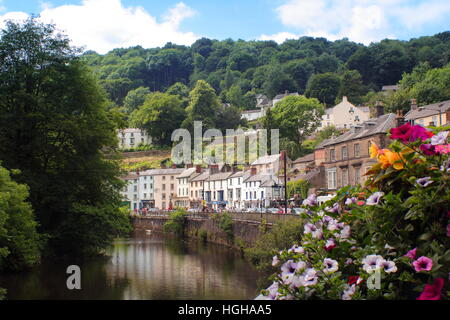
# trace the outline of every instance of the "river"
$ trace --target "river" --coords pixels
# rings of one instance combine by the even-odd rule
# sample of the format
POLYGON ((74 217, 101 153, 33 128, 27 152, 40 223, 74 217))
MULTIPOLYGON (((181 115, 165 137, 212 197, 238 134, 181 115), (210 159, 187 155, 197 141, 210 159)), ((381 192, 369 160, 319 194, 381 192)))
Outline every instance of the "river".
POLYGON ((57 300, 61 299, 128 300, 172 300, 209 299, 213 300, 238 299, 253 299, 259 292, 258 284, 265 282, 263 275, 257 271, 235 251, 220 245, 208 244, 193 240, 187 241, 156 233, 149 235, 136 233, 131 239, 117 239, 104 257, 99 257, 81 261, 76 260, 63 262, 44 261, 38 266, 30 270, 16 274, 0 275, 0 286, 8 290, 7 299, 44 299, 57 300), (66 272, 67 267, 73 264, 80 266, 81 272, 81 290, 67 290, 66 281, 69 276, 66 272))

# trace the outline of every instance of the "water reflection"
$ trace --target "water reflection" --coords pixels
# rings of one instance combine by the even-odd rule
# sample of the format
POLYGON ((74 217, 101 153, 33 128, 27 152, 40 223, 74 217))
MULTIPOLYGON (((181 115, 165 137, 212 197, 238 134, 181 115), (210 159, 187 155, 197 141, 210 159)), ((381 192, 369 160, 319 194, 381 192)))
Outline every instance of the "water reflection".
POLYGON ((0 287, 7 287, 9 299, 149 299, 253 299, 258 293, 257 283, 261 275, 251 266, 234 252, 221 246, 192 242, 185 242, 158 234, 147 235, 137 234, 131 239, 117 240, 112 248, 108 251, 109 257, 92 259, 87 261, 73 261, 65 263, 44 263, 36 269, 24 273, 0 277, 0 287), (66 267, 70 264, 79 264, 82 271, 82 291, 70 291, 66 289, 66 267))

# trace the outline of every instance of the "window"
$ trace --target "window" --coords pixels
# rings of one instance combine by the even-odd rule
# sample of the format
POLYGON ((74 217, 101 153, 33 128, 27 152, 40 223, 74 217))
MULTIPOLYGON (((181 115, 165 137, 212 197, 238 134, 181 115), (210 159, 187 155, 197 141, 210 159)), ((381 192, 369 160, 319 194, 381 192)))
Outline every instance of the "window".
POLYGON ((130 138, 130 145, 134 145, 134 138, 130 138))
POLYGON ((254 191, 254 199, 257 199, 257 193, 258 192, 254 191))
POLYGON ((330 149, 330 162, 333 161, 335 161, 335 151, 334 149, 330 149))
POLYGON ((144 189, 147 189, 147 184, 144 184, 144 189))
POLYGON ((343 161, 345 159, 347 159, 348 155, 347 150, 347 146, 343 146, 342 149, 342 157, 343 161))
POLYGON ((165 191, 166 190, 166 186, 164 183, 162 186, 162 190, 165 191))
POLYGON ((359 143, 356 143, 354 146, 354 154, 355 158, 360 157, 360 147, 359 143))
POLYGON ((134 199, 136 202, 137 198, 137 194, 134 194, 134 199))
POLYGON ((174 180, 174 176, 171 176, 171 180, 174 180))
POLYGON ((162 209, 165 209, 166 207, 166 203, 164 202, 162 202, 162 209))
POLYGON ((348 169, 342 169, 342 185, 343 187, 349 185, 349 182, 348 169))
POLYGON ((170 186, 170 190, 174 190, 174 184, 171 184, 170 186))
POLYGON ((148 198, 147 197, 147 194, 145 192, 143 195, 144 199, 148 198))
POLYGON ((329 169, 327 172, 327 183, 328 189, 336 189, 336 168, 332 168, 334 169, 329 169))
POLYGON ((166 199, 166 195, 164 192, 162 195, 162 199, 165 200, 166 199))
POLYGON ((261 199, 264 199, 264 191, 261 191, 261 199))
POLYGON ((370 150, 372 143, 370 140, 368 143, 368 154, 370 157, 370 150))
POLYGON ((134 186, 133 191, 136 192, 137 192, 137 186, 134 186))
POLYGON ((354 168, 355 172, 355 185, 360 183, 360 167, 356 167, 354 168))
POLYGON ((248 199, 248 192, 246 192, 246 199, 248 199))
POLYGON ((153 189, 153 184, 150 184, 150 189, 153 189))
POLYGON ((166 176, 162 176, 162 180, 166 180, 166 176))

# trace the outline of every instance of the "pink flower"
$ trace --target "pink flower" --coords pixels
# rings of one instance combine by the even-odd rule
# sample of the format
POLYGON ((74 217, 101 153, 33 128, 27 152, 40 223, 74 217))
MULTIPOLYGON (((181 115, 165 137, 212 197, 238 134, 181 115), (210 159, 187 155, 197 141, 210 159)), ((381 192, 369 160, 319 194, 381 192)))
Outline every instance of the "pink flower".
POLYGON ((448 224, 447 227, 447 236, 450 236, 450 224, 448 224))
POLYGON ((413 262, 413 266, 414 266, 416 272, 425 271, 430 271, 433 265, 432 259, 429 258, 424 256, 422 256, 417 259, 417 260, 413 262))
POLYGON ((415 259, 416 255, 417 248, 415 248, 409 251, 408 252, 405 256, 413 260, 415 259))
POLYGON ((329 251, 336 247, 336 245, 334 239, 330 238, 331 239, 328 239, 325 245, 325 250, 328 251, 329 251))
POLYGON ((409 137, 409 141, 412 142, 416 141, 418 139, 422 139, 420 140, 424 141, 430 138, 435 135, 433 133, 427 130, 423 127, 419 125, 416 125, 412 127, 411 128, 409 137))
POLYGON ((435 146, 431 144, 422 144, 421 146, 420 144, 420 149, 424 154, 428 156, 432 156, 437 154, 436 151, 435 146))
POLYGON ((435 151, 440 154, 446 154, 450 153, 450 144, 445 144, 447 145, 438 145, 434 146, 435 151))
POLYGON ((442 278, 437 278, 432 285, 428 284, 426 284, 423 291, 419 297, 418 296, 417 300, 440 300, 441 296, 441 292, 444 285, 444 279, 442 278))
POLYGON ((396 128, 392 128, 390 132, 391 132, 391 137, 392 139, 396 139, 402 141, 403 143, 407 143, 409 141, 409 137, 411 129, 411 125, 408 123, 405 124, 396 128))
POLYGON ((415 141, 418 139, 424 141, 432 137, 434 134, 423 127, 419 125, 412 126, 408 123, 403 125, 396 128, 391 128, 391 138, 399 140, 406 144, 406 143, 415 141))

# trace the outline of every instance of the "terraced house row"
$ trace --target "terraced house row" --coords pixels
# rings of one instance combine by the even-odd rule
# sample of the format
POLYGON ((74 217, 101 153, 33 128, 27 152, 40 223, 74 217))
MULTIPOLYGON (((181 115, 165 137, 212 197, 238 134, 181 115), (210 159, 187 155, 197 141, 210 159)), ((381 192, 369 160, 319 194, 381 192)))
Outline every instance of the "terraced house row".
MULTIPOLYGON (((278 176, 280 166, 281 154, 260 157, 250 165, 240 170, 227 164, 210 165, 206 167, 188 165, 184 168, 165 168, 149 170, 141 172, 131 173, 123 179, 128 182, 122 193, 131 210, 137 210, 145 208, 171 209, 175 207, 192 208, 200 209, 205 206, 216 210, 221 208, 234 209, 268 207, 273 202, 280 201, 284 192, 284 188, 278 176)), ((287 159, 288 168, 291 164, 291 160, 287 159)))
MULTIPOLYGON (((165 168, 129 174, 125 179, 129 183, 123 191, 123 195, 132 210, 137 210, 145 207, 163 209, 178 207, 199 209, 205 207, 216 209, 231 209, 258 208, 280 205, 284 203, 284 180, 282 176, 284 165, 281 154, 262 156, 240 170, 227 164, 210 165, 206 168, 189 165, 184 168, 165 168)), ((365 173, 376 161, 370 158, 370 147, 373 142, 380 148, 386 148, 391 142, 386 133, 391 129, 406 122, 413 124, 425 125, 448 125, 450 120, 450 101, 444 101, 433 105, 418 107, 416 101, 412 99, 411 110, 404 116, 400 114, 385 114, 382 105, 376 106, 376 116, 364 122, 358 121, 349 128, 344 128, 344 133, 320 143, 312 153, 293 161, 287 158, 287 181, 305 180, 310 183, 309 191, 325 195, 333 195, 337 189, 347 185, 364 184, 366 178, 365 173)))

